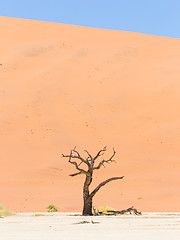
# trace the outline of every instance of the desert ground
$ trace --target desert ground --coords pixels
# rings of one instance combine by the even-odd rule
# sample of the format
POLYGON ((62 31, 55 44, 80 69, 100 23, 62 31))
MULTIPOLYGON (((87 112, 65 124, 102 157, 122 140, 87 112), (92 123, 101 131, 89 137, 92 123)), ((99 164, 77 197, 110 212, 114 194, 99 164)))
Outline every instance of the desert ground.
POLYGON ((91 217, 75 216, 75 213, 52 213, 54 214, 40 213, 45 215, 43 216, 35 216, 37 213, 22 213, 15 216, 0 219, 0 227, 1 239, 6 240, 33 240, 37 240, 41 239, 46 240, 54 240, 58 239, 69 240, 76 239, 81 240, 88 239, 86 240, 95 239, 119 239, 152 240, 179 240, 180 232, 180 213, 145 213, 141 216, 107 216, 91 217))
MULTIPOLYGON (((82 211, 82 186, 85 176, 70 177, 69 174, 74 173, 74 167, 61 157, 62 153, 67 154, 74 146, 85 156, 84 148, 94 156, 97 151, 107 145, 108 149, 106 157, 111 156, 113 146, 116 151, 116 162, 96 172, 92 189, 101 181, 114 176, 125 176, 123 180, 110 183, 101 190, 94 199, 94 207, 108 205, 118 210, 134 206, 140 211, 151 212, 180 212, 180 176, 179 146, 180 138, 180 40, 171 38, 128 32, 100 29, 14 18, 0 17, 0 159, 1 167, 0 190, 0 203, 17 212, 45 211, 47 205, 54 204, 60 207, 60 211, 82 211)), ((19 230, 23 224, 25 232, 34 229, 31 236, 37 236, 39 226, 43 231, 44 239, 49 239, 46 233, 51 234, 51 229, 44 222, 44 218, 38 218, 22 215, 5 219, 1 219, 3 231, 8 228, 7 239, 11 239, 13 232, 17 232, 19 239, 24 239, 19 230)), ((98 225, 78 226, 72 224, 73 232, 68 231, 68 223, 59 224, 62 215, 57 215, 51 223, 57 230, 53 236, 58 235, 61 228, 67 237, 79 228, 85 229, 90 228, 94 229, 92 233, 100 234, 102 227, 108 224, 106 218, 102 218, 102 223, 98 225), (100 227, 100 232, 96 231, 100 227)), ((139 225, 135 226, 133 222, 131 234, 135 232, 143 236, 146 232, 145 227, 153 237, 154 232, 151 226, 139 225)), ((164 223, 169 223, 169 217, 164 220, 158 219, 158 234, 163 234, 166 240, 169 233, 164 223)), ((111 225, 117 232, 124 235, 125 224, 121 230, 122 218, 111 225)), ((142 220, 151 225, 150 218, 142 220)), ((71 223, 75 222, 75 218, 71 217, 71 223)), ((180 231, 174 228, 173 233, 180 231)), ((126 224, 130 224, 127 217, 126 224)), ((138 218, 138 225, 142 218, 138 218)))

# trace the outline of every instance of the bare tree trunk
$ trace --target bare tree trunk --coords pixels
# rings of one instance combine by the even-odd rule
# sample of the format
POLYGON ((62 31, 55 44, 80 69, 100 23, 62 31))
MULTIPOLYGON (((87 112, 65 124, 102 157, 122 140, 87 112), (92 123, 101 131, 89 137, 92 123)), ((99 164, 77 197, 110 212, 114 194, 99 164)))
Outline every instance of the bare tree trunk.
POLYGON ((90 197, 89 190, 89 185, 91 184, 92 180, 92 174, 88 175, 90 176, 86 175, 86 178, 83 189, 83 201, 84 199, 83 213, 81 214, 86 215, 93 215, 92 212, 92 197, 90 197))
POLYGON ((85 197, 84 200, 83 213, 81 213, 85 216, 89 216, 93 215, 92 210, 92 198, 91 199, 90 197, 86 199, 85 197))

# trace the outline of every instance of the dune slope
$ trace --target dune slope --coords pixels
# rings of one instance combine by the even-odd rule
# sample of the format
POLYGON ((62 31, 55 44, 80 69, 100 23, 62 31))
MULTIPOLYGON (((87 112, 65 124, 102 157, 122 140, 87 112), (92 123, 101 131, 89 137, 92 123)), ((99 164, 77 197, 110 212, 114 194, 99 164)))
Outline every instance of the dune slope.
POLYGON ((116 162, 96 172, 94 179, 94 187, 99 182, 111 176, 126 176, 123 180, 111 183, 103 188, 93 200, 96 207, 106 204, 117 209, 127 208, 133 205, 141 211, 179 211, 180 185, 179 173, 180 169, 180 150, 179 146, 180 138, 180 39, 175 39, 120 31, 104 30, 61 24, 13 18, 0 17, 0 155, 1 166, 0 193, 0 203, 16 211, 43 211, 47 205, 53 203, 65 211, 81 210, 83 176, 71 177, 67 175, 76 171, 65 159, 61 158, 61 153, 67 153, 75 146, 85 157, 84 148, 93 154, 108 144, 107 158, 112 154, 112 147, 116 149, 116 162))

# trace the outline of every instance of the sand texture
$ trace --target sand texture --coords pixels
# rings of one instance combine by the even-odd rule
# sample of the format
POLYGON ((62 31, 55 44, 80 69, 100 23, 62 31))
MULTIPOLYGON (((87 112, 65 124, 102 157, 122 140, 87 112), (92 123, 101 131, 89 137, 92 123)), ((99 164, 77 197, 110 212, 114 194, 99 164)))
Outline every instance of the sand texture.
POLYGON ((113 163, 95 174, 93 188, 101 181, 113 176, 126 176, 123 180, 110 183, 102 189, 94 199, 94 206, 98 207, 105 204, 119 210, 134 206, 141 211, 179 211, 180 187, 180 149, 179 145, 180 139, 180 39, 175 39, 128 32, 96 29, 69 25, 13 18, 0 17, 0 161, 1 165, 0 192, 0 203, 15 211, 45 211, 46 206, 52 203, 58 206, 64 211, 81 210, 82 202, 82 184, 84 179, 82 175, 72 178, 67 175, 75 172, 74 167, 61 157, 62 152, 67 154, 75 146, 85 157, 84 148, 94 155, 97 151, 107 145, 108 149, 106 157, 111 156, 113 146, 117 152, 116 157, 117 164, 113 163))

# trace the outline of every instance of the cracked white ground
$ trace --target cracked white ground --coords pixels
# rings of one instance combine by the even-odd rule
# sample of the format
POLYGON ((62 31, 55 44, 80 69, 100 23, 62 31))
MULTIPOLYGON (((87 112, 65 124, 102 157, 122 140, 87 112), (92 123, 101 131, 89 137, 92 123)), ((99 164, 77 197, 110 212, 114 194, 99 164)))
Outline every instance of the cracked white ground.
POLYGON ((74 213, 40 213, 44 216, 35 216, 35 213, 20 213, 15 216, 0 218, 0 240, 11 240, 9 239, 18 240, 59 240, 80 239, 86 240, 91 239, 122 239, 126 240, 130 239, 147 240, 158 240, 163 239, 180 240, 180 213, 145 213, 141 216, 128 215, 124 216, 94 216, 90 217, 78 216, 74 213))

